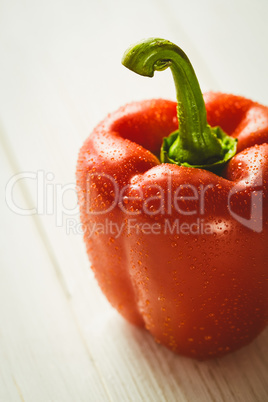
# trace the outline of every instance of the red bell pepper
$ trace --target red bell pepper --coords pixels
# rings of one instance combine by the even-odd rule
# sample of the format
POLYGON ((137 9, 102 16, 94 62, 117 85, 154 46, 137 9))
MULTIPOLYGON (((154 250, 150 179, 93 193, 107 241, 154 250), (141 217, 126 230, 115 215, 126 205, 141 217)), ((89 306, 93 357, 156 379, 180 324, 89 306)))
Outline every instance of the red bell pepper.
POLYGON ((200 359, 224 355, 250 343, 268 324, 268 108, 243 97, 218 93, 208 93, 203 97, 192 66, 182 50, 170 42, 160 39, 151 39, 142 42, 128 50, 123 59, 123 64, 141 75, 153 76, 155 70, 171 68, 176 86, 178 103, 161 99, 138 102, 127 105, 110 115, 97 126, 81 148, 77 168, 78 193, 86 247, 98 283, 111 304, 131 323, 146 327, 158 342, 178 353, 200 359))

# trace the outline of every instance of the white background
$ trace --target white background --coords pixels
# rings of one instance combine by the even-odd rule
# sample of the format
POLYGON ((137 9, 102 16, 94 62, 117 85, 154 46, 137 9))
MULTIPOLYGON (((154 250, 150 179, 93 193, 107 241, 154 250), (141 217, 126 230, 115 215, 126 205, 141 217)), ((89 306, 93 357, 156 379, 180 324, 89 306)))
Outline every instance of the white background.
POLYGON ((267 77, 268 65, 268 0, 204 0, 136 0, 132 2, 100 0, 2 0, 0 7, 0 151, 1 199, 0 332, 0 401, 52 402, 107 401, 264 401, 268 399, 267 373, 268 365, 267 330, 249 347, 222 359, 205 362, 199 362, 177 356, 155 343, 149 334, 128 324, 111 308, 100 291, 90 270, 78 224, 74 190, 76 161, 79 148, 94 126, 110 112, 130 101, 156 97, 176 99, 170 71, 161 72, 151 79, 138 76, 121 66, 121 57, 127 47, 143 38, 156 36, 171 40, 184 49, 194 66, 203 91, 216 90, 243 95, 268 105, 267 77), (9 198, 6 206, 5 188, 11 177, 20 172, 27 172, 27 178, 21 180, 13 187, 13 200, 19 208, 29 209, 39 207, 39 214, 28 216, 16 214, 9 198), (37 173, 39 178, 39 200, 37 196, 37 173), (62 199, 66 213, 62 215, 62 199))

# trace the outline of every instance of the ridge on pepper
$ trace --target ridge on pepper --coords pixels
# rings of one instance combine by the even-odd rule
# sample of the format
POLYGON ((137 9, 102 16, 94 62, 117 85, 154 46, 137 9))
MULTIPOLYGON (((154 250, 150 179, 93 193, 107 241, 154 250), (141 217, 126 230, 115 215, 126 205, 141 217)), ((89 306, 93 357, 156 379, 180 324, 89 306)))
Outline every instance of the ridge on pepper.
POLYGON ((133 324, 145 327, 157 341, 176 353, 199 359, 219 357, 248 345, 268 324, 268 108, 241 96, 212 92, 202 95, 193 67, 184 52, 170 41, 152 37, 133 46, 123 56, 123 64, 138 74, 153 77, 154 72, 171 68, 177 93, 177 102, 159 99, 136 102, 124 106, 104 119, 93 131, 80 150, 77 167, 77 184, 81 218, 87 252, 96 278, 105 296, 121 315, 133 324))

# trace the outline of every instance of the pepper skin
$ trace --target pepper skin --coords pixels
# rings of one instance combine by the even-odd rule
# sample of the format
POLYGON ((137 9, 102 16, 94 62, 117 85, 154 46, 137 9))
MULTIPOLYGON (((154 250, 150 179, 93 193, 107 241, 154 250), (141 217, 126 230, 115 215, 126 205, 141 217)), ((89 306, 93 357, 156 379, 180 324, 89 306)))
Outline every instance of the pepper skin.
POLYGON ((238 140, 236 154, 221 166, 214 169, 193 167, 172 163, 161 163, 159 158, 162 141, 178 128, 176 102, 158 99, 129 104, 110 115, 97 126, 81 148, 77 166, 77 184, 80 209, 86 247, 97 281, 110 303, 131 323, 146 327, 157 341, 177 353, 199 359, 218 357, 238 349, 252 341, 266 327, 268 320, 268 108, 239 96, 211 92, 203 95, 209 126, 220 126, 225 133, 238 140))

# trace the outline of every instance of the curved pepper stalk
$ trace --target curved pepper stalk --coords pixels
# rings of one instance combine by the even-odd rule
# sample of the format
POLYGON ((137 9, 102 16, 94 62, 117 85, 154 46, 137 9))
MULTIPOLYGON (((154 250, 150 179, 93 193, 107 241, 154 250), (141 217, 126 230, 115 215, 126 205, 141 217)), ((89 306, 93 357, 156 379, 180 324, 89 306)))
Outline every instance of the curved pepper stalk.
POLYGON ((143 76, 153 77, 155 71, 162 71, 169 67, 172 72, 176 88, 177 96, 177 112, 179 124, 179 129, 174 132, 168 137, 164 138, 161 150, 161 162, 165 162, 195 168, 201 168, 213 171, 217 170, 235 155, 237 146, 237 139, 233 138, 228 135, 219 127, 211 127, 207 122, 207 117, 205 105, 198 81, 193 68, 187 56, 178 46, 164 39, 152 38, 141 42, 133 46, 126 51, 123 57, 122 64, 131 70, 143 76))

